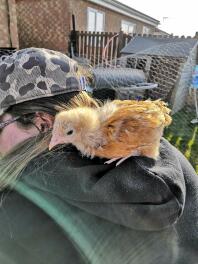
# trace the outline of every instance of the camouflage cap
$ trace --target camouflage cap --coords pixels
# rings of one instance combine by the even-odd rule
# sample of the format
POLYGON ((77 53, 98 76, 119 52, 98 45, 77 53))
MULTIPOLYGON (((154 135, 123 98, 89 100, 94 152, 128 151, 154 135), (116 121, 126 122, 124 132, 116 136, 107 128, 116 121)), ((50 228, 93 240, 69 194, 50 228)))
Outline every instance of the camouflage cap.
POLYGON ((56 51, 40 48, 26 48, 28 49, 23 49, 16 52, 11 55, 0 58, 0 116, 11 106, 22 102, 44 97, 47 97, 70 92, 82 90, 79 79, 77 75, 77 63, 62 53, 56 51))

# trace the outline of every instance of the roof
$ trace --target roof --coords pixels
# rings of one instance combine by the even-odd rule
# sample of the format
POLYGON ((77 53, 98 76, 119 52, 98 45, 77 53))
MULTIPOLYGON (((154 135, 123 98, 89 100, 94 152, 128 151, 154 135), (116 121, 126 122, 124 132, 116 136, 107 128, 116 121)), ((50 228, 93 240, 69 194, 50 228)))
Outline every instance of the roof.
POLYGON ((149 16, 134 9, 130 7, 115 0, 88 0, 88 1, 99 5, 109 9, 125 15, 134 19, 138 20, 156 27, 159 25, 160 21, 157 20, 149 16))
POLYGON ((165 35, 170 36, 172 35, 158 28, 155 28, 154 34, 155 33, 159 33, 161 35, 165 35))
POLYGON ((122 54, 132 54, 153 55, 164 56, 181 57, 188 57, 191 51, 194 47, 198 45, 198 39, 188 38, 165 38, 145 37, 137 36, 129 42, 121 51, 122 54))

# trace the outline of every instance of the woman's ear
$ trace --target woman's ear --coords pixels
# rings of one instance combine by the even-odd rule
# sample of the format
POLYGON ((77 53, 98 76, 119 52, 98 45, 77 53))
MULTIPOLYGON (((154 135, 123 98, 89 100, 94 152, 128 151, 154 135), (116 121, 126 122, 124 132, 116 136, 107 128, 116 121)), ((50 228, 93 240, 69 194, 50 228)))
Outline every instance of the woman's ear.
POLYGON ((41 132, 46 132, 50 130, 48 129, 52 129, 54 121, 54 116, 51 115, 47 113, 43 112, 36 112, 35 116, 35 120, 34 121, 35 125, 39 128, 41 132))

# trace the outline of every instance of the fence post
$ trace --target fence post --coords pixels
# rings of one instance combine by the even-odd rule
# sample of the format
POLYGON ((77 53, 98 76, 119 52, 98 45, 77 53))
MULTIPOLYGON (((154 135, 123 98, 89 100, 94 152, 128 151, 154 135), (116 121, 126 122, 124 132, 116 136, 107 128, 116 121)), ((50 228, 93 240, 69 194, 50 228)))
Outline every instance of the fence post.
POLYGON ((118 46, 117 57, 119 58, 121 55, 121 51, 125 44, 124 41, 124 32, 122 31, 119 32, 118 41, 118 46))
POLYGON ((75 17, 73 13, 72 16, 72 31, 70 33, 70 38, 69 49, 70 57, 72 58, 73 56, 77 56, 77 37, 75 23, 75 17))

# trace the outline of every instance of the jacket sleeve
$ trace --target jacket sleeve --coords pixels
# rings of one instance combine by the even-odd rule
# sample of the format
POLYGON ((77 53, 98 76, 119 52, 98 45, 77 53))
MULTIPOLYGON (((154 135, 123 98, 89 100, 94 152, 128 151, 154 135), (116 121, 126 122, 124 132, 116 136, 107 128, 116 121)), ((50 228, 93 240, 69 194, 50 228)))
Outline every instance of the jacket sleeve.
POLYGON ((160 155, 157 161, 144 157, 132 157, 116 167, 112 164, 108 165, 98 162, 86 160, 82 163, 82 159, 76 155, 71 155, 57 156, 53 161, 53 167, 51 161, 45 163, 41 169, 42 175, 37 171, 36 173, 26 171, 21 180, 32 188, 57 196, 62 200, 89 213, 100 217, 107 220, 133 229, 150 231, 163 229, 175 224, 182 214, 185 201, 185 182, 183 173, 180 162, 172 145, 162 138, 160 150, 160 155))

